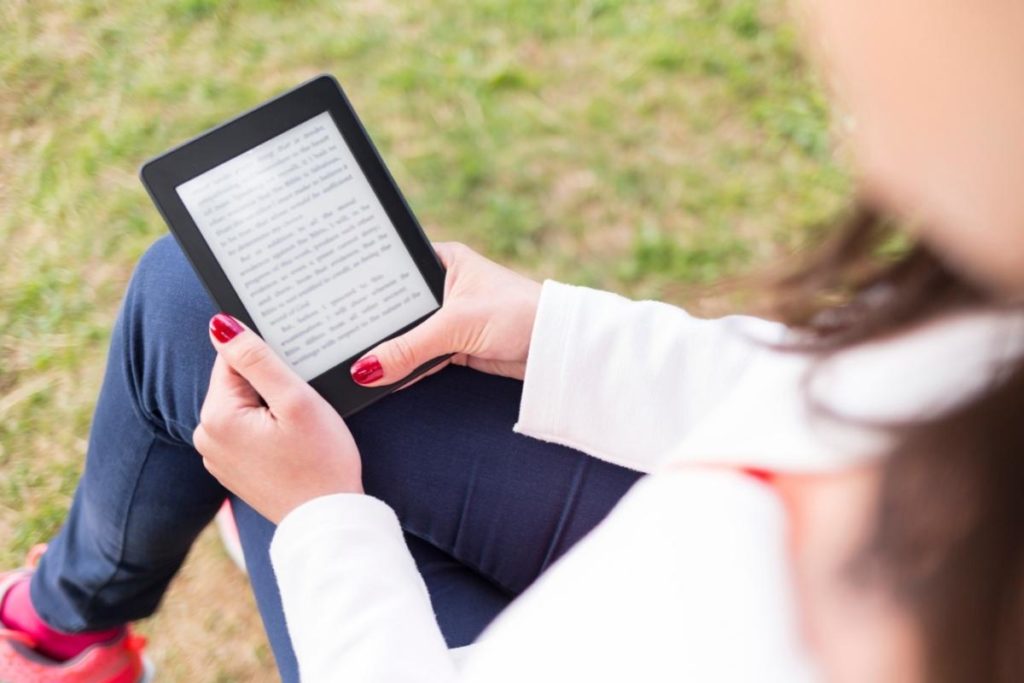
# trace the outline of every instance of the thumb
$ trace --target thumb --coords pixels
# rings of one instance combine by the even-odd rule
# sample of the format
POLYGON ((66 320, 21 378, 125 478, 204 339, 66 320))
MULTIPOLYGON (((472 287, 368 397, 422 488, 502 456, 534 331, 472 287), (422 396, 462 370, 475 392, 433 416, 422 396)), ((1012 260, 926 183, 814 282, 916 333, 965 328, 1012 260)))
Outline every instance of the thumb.
POLYGON ((259 336, 225 313, 219 313, 210 320, 210 332, 213 345, 230 368, 248 382, 263 399, 272 412, 286 406, 286 402, 309 387, 259 336))
POLYGON ((458 351, 452 342, 451 327, 447 311, 442 307, 433 316, 404 334, 381 343, 353 364, 350 369, 353 381, 363 386, 377 386, 396 383, 406 377, 422 364, 441 356, 458 351))

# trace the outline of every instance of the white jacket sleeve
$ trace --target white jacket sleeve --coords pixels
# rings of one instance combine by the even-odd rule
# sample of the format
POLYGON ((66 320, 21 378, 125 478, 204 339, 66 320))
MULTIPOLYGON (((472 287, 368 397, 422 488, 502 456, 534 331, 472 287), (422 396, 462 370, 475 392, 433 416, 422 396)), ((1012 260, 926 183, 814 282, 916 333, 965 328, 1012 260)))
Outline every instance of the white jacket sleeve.
POLYGON ((754 364, 772 363, 782 353, 770 346, 782 340, 788 331, 783 325, 741 315, 709 320, 695 318, 679 308, 658 302, 634 302, 614 294, 547 281, 543 288, 532 338, 516 432, 571 447, 610 462, 647 473, 666 460, 688 431, 719 402, 754 364))
POLYGON ((384 502, 366 495, 340 494, 317 498, 292 511, 279 525, 269 549, 301 678, 306 683, 357 681, 364 683, 450 683, 457 675, 433 613, 427 590, 409 552, 395 514, 384 502))

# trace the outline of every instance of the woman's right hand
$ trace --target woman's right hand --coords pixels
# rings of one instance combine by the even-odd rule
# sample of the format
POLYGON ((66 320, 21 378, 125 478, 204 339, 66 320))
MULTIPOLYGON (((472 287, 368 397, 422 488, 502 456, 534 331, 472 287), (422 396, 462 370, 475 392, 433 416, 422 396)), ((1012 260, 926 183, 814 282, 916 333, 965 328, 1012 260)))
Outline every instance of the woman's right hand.
POLYGON ((431 370, 434 372, 450 362, 492 374, 522 379, 541 290, 541 284, 494 263, 460 243, 438 243, 433 246, 447 270, 443 306, 427 320, 404 334, 380 344, 354 363, 351 369, 353 379, 363 386, 379 386, 400 382, 419 366, 433 358, 453 354, 447 362, 431 370))

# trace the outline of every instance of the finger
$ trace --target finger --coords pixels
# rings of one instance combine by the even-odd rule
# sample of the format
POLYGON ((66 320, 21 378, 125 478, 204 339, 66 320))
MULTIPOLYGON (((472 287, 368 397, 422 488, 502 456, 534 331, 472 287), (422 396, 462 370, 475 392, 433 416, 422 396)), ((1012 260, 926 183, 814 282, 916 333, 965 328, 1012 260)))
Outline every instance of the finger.
POLYGON ((525 375, 525 362, 482 359, 475 357, 470 357, 466 364, 468 368, 489 374, 503 376, 522 380, 525 375))
POLYGON ((405 334, 381 343, 353 364, 350 370, 353 380, 363 386, 377 386, 395 383, 406 377, 421 365, 433 359, 459 350, 454 348, 451 339, 451 331, 450 316, 444 307, 431 317, 405 334))
POLYGON ((432 367, 428 370, 417 376, 411 380, 403 384, 398 390, 403 390, 412 386, 422 380, 442 370, 451 364, 455 364, 454 356, 446 359, 437 365, 432 367))
POLYGON ((209 435, 201 421, 192 433, 192 443, 195 449, 205 458, 205 453, 210 449, 210 440, 209 435))
POLYGON ((260 396, 248 381, 232 369, 224 357, 218 354, 211 372, 210 382, 202 412, 201 419, 211 412, 229 409, 262 407, 260 396))
POLYGON ((431 244, 443 265, 447 268, 451 267, 458 249, 463 248, 463 244, 455 242, 436 242, 431 244))
MULTIPOLYGON (((211 318, 210 329, 212 343, 231 370, 250 384, 271 410, 292 404, 296 396, 311 391, 310 387, 257 335, 227 314, 220 313, 211 318)), ((227 380, 229 388, 238 388, 227 380)))

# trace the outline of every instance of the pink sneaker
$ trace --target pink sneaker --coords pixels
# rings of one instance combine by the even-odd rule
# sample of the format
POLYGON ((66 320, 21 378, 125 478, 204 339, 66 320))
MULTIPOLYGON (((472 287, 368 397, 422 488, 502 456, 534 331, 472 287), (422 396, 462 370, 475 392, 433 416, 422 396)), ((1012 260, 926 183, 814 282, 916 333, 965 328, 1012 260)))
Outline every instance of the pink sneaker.
MULTIPOLYGON (((149 683, 153 679, 154 668, 144 653, 146 642, 144 638, 135 634, 128 628, 119 636, 110 641, 91 646, 69 661, 59 662, 48 658, 35 651, 30 636, 0 627, 0 680, 4 683, 149 683)), ((12 586, 30 575, 46 546, 37 546, 29 553, 25 568, 0 574, 0 604, 12 586)))

